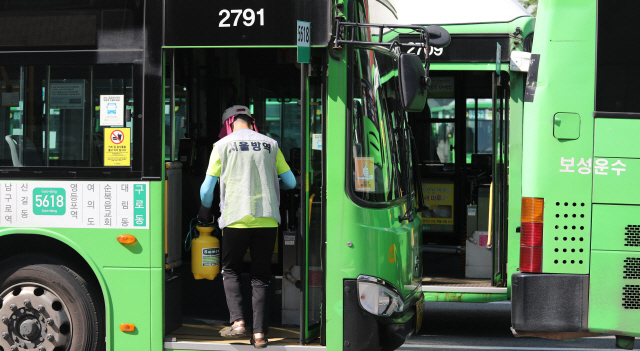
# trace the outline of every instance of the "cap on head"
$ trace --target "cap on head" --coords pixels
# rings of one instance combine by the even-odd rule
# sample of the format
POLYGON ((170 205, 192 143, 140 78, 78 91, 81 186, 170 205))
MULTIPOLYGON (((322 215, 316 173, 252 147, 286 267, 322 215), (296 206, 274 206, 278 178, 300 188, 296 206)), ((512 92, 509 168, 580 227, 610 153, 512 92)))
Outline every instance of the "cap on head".
POLYGON ((234 117, 241 114, 248 115, 248 116, 253 118, 248 107, 241 105, 235 105, 233 106, 228 108, 223 112, 222 119, 223 122, 230 118, 234 117))

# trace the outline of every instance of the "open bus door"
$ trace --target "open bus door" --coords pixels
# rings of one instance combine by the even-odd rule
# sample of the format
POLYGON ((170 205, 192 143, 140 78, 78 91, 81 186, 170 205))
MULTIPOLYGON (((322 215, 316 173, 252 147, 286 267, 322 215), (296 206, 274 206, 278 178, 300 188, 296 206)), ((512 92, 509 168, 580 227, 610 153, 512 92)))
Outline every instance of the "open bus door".
POLYGON ((300 244, 298 245, 302 272, 301 277, 302 284, 300 304, 300 344, 305 345, 321 337, 321 344, 325 345, 325 323, 323 319, 325 302, 325 271, 324 262, 326 262, 325 249, 325 215, 324 159, 323 147, 324 125, 324 106, 322 102, 323 90, 324 85, 320 73, 324 65, 301 64, 301 122, 301 150, 304 150, 301 158, 300 196, 303 200, 301 207, 302 214, 299 219, 300 244))
MULTIPOLYGON (((323 135, 325 108, 323 104, 324 89, 322 50, 315 51, 312 65, 296 63, 295 48, 179 48, 166 50, 165 59, 167 157, 176 158, 183 162, 182 179, 172 173, 167 175, 169 191, 173 182, 182 180, 177 188, 185 189, 181 203, 183 228, 189 222, 200 200, 198 189, 214 143, 218 140, 221 111, 232 104, 243 103, 250 108, 259 132, 276 140, 286 162, 297 179, 296 189, 280 191, 280 208, 281 222, 271 264, 273 290, 270 301, 270 343, 320 348, 326 341, 319 338, 324 327, 325 267, 325 214, 323 135), (186 134, 184 126, 197 145, 194 152, 183 150, 180 140, 186 134), (257 64, 253 57, 262 57, 257 64), (207 63, 198 67, 198 61, 207 63), (189 161, 190 154, 196 155, 189 161)), ((187 252, 188 244, 183 251, 187 264, 170 263, 165 287, 167 308, 165 347, 169 349, 201 348, 206 346, 191 344, 194 337, 216 343, 238 342, 221 338, 219 332, 228 322, 229 316, 221 277, 212 280, 194 279, 187 261, 194 251, 187 252)), ((246 301, 251 301, 250 275, 244 273, 242 292, 246 301)), ((179 253, 185 240, 178 229, 178 238, 169 241, 179 253)), ((171 219, 180 214, 168 208, 167 217, 171 219)), ((245 257, 245 272, 249 269, 250 252, 245 257)), ((219 203, 219 190, 214 190, 214 204, 219 203)), ((214 234, 220 237, 224 232, 216 229, 214 234)))
MULTIPOLYGON (((506 300, 505 276, 506 268, 506 204, 506 159, 508 143, 506 139, 507 124, 508 74, 498 76, 495 72, 479 71, 432 70, 432 83, 428 97, 429 111, 409 116, 415 134, 422 133, 423 137, 416 140, 419 152, 423 191, 425 195, 423 211, 423 289, 427 294, 426 300, 442 301, 442 293, 465 293, 465 301, 474 302, 506 300)), ((444 298, 457 295, 447 294, 444 298)))

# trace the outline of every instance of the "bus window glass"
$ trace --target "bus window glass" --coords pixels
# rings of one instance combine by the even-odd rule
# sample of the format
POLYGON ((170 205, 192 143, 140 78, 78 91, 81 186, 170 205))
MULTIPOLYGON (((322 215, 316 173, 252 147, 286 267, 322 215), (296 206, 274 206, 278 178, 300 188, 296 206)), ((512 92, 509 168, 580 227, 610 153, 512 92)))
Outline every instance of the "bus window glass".
POLYGON ((86 100, 90 94, 91 68, 87 66, 50 66, 50 82, 43 81, 45 96, 44 96, 46 108, 45 121, 45 127, 42 134, 44 148, 43 155, 47 166, 86 166, 97 154, 90 155, 91 149, 90 145, 92 136, 91 129, 92 121, 90 107, 90 100, 86 100))
POLYGON ((471 163, 471 155, 475 153, 487 154, 491 154, 493 149, 492 142, 493 142, 492 117, 492 99, 467 98, 466 103, 466 163, 471 163))
MULTIPOLYGON (((104 126, 101 126, 100 119, 100 95, 124 95, 124 111, 126 116, 128 109, 130 115, 134 117, 133 84, 133 69, 132 65, 97 65, 91 67, 93 74, 93 105, 91 109, 94 113, 94 119, 92 129, 94 143, 91 147, 95 156, 92 160, 91 167, 99 167, 104 165, 104 126)), ((134 144, 133 137, 133 117, 132 120, 124 122, 124 127, 129 129, 131 138, 130 141, 131 155, 133 155, 133 150, 134 144)))
POLYGON ((452 98, 429 98, 428 102, 431 113, 431 119, 455 119, 455 100, 452 98))
POLYGON ((429 98, 428 102, 431 113, 431 125, 429 138, 430 140, 428 161, 439 163, 454 163, 455 157, 455 153, 452 147, 455 145, 455 100, 452 98, 429 98))
POLYGON ((187 138, 188 118, 188 96, 186 87, 175 85, 175 104, 172 109, 170 94, 172 83, 169 79, 165 79, 166 86, 164 111, 165 141, 165 161, 173 161, 177 160, 178 156, 180 139, 187 138))
POLYGON ((4 140, 1 144, 0 150, 2 166, 26 167, 31 166, 64 167, 104 167, 104 126, 100 126, 100 95, 123 95, 122 118, 124 124, 113 126, 132 129, 132 122, 124 122, 124 113, 126 109, 133 110, 133 81, 131 65, 102 65, 100 66, 0 66, 0 71, 5 72, 7 79, 2 85, 2 106, 0 110, 0 130, 4 140))
POLYGON ((4 30, 0 32, 0 46, 19 47, 23 49, 32 50, 43 47, 52 46, 62 49, 143 49, 144 1, 114 0, 58 0, 54 1, 46 0, 2 0, 3 21, 0 25, 4 30), (36 9, 40 12, 37 18, 30 19, 23 14, 36 9))
POLYGON ((291 149, 300 148, 300 107, 298 104, 298 99, 289 99, 267 98, 265 101, 265 130, 260 130, 260 123, 258 123, 259 132, 263 133, 277 141, 285 159, 288 163, 291 159, 291 149))
POLYGON ((395 101, 399 98, 396 64, 392 57, 363 49, 355 51, 355 58, 353 84, 353 91, 352 146, 354 169, 353 175, 356 195, 365 200, 375 202, 382 202, 389 201, 402 197, 406 194, 406 176, 403 172, 407 167, 404 157, 404 136, 401 129, 405 128, 403 115, 398 112, 395 101))
POLYGON ((640 69, 636 63, 638 50, 635 45, 629 45, 627 36, 620 33, 637 33, 636 21, 637 17, 637 3, 623 0, 610 0, 606 1, 598 1, 597 18, 597 35, 596 82, 595 111, 613 112, 640 113, 640 86, 638 82, 640 78, 640 69))
POLYGON ((491 103, 491 99, 476 99, 477 103, 476 102, 477 109, 476 114, 478 123, 477 124, 477 129, 476 133, 477 137, 477 145, 475 153, 485 153, 489 154, 493 152, 492 142, 493 138, 493 116, 491 103))
POLYGON ((187 133, 188 129, 188 108, 189 104, 187 87, 176 85, 175 88, 175 99, 173 129, 174 142, 173 143, 173 161, 178 159, 180 140, 188 137, 187 133))
POLYGON ((466 157, 466 163, 471 163, 471 154, 473 154, 476 148, 476 123, 477 117, 476 99, 466 99, 466 157))

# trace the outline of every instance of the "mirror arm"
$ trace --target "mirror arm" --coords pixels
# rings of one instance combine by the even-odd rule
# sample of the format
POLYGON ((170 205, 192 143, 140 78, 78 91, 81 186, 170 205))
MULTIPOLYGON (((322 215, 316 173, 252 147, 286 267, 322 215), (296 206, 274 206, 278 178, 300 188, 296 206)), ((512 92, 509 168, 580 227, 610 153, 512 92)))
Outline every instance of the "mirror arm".
MULTIPOLYGON (((413 198, 411 188, 411 176, 408 170, 410 167, 411 161, 408 156, 410 152, 411 148, 411 131, 405 116, 405 118, 403 143, 405 148, 404 153, 405 163, 407 167, 406 177, 407 191, 407 211, 404 216, 399 216, 399 221, 402 222, 405 220, 412 222, 414 221, 414 213, 413 198)), ((418 189, 415 190, 418 191, 418 189)))

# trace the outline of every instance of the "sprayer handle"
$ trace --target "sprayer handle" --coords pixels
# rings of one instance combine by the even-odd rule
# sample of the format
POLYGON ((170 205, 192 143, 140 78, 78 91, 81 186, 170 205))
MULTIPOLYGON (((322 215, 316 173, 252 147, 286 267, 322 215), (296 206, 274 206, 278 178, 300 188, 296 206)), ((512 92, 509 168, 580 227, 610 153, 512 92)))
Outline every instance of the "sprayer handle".
POLYGON ((198 213, 197 218, 200 223, 212 223, 213 221, 213 216, 211 213, 211 207, 205 207, 202 204, 198 213))

